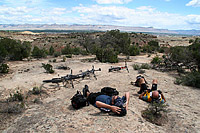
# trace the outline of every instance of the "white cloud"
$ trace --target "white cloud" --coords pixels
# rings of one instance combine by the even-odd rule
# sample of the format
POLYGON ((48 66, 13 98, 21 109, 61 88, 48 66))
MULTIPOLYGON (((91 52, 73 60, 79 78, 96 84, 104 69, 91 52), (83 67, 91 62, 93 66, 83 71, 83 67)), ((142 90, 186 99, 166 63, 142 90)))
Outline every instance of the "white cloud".
POLYGON ((133 0, 94 0, 99 4, 123 4, 131 2, 133 0))
POLYGON ((5 3, 11 5, 37 5, 43 3, 44 3, 45 0, 16 0, 18 1, 14 0, 1 0, 5 3))
POLYGON ((109 25, 133 26, 146 27, 164 28, 173 29, 200 29, 200 15, 194 15, 196 14, 186 16, 182 16, 182 15, 163 12, 158 11, 157 9, 150 6, 143 6, 133 9, 122 6, 104 6, 96 5, 88 6, 80 5, 76 7, 73 7, 70 11, 66 8, 60 8, 56 7, 52 8, 31 7, 23 6, 16 6, 15 8, 10 6, 0 6, 0 23, 5 24, 18 24, 29 23, 38 24, 36 23, 45 24, 50 24, 54 23, 61 24, 75 24, 73 23, 82 24, 86 24, 109 25))
POLYGON ((64 8, 54 8, 50 13, 50 14, 61 15, 65 13, 66 13, 66 9, 64 8))
POLYGON ((187 22, 191 24, 196 24, 200 25, 200 15, 188 15, 187 18, 187 22))
POLYGON ((88 24, 92 23, 93 24, 99 24, 118 25, 139 26, 143 26, 148 27, 152 26, 156 28, 180 29, 184 28, 188 26, 185 17, 177 14, 172 14, 165 12, 160 12, 153 8, 149 6, 145 6, 139 7, 136 9, 132 9, 124 7, 113 6, 109 6, 103 7, 105 6, 92 5, 94 6, 88 7, 81 6, 73 8, 73 11, 76 11, 80 13, 80 14, 84 14, 82 18, 80 17, 78 22, 76 23, 88 24))
POLYGON ((140 6, 142 7, 138 7, 137 9, 143 11, 147 11, 152 12, 156 9, 154 8, 153 8, 150 6, 140 6))
POLYGON ((185 5, 187 6, 200 7, 200 0, 191 0, 190 2, 185 5))
POLYGON ((9 15, 21 15, 29 12, 33 10, 32 9, 25 7, 16 7, 16 8, 4 6, 0 6, 0 14, 9 15))

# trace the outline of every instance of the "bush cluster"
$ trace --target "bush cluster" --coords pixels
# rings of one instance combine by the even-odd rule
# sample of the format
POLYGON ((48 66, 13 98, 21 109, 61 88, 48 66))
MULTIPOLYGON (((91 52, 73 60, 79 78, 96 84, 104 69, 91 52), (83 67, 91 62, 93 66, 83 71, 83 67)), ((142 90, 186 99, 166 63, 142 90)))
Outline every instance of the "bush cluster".
POLYGON ((46 73, 54 73, 53 66, 52 65, 47 63, 47 64, 42 63, 42 67, 46 70, 46 73))
POLYGON ((2 63, 1 65, 0 63, 0 73, 8 73, 9 71, 9 66, 6 64, 2 63))
POLYGON ((157 56, 153 58, 151 62, 153 64, 158 64, 162 63, 162 58, 161 58, 157 56))
POLYGON ((151 67, 149 64, 145 63, 141 65, 135 64, 133 66, 134 70, 146 69, 150 69, 151 67))
POLYGON ((132 45, 131 45, 128 50, 129 50, 129 55, 131 56, 135 56, 140 54, 140 48, 138 46, 132 45))
POLYGON ((157 65, 157 63, 160 67, 164 66, 170 70, 177 70, 178 74, 179 73, 185 74, 178 78, 177 77, 176 83, 179 84, 183 83, 182 84, 195 87, 200 88, 200 85, 198 81, 200 81, 200 42, 200 38, 195 39, 195 41, 191 41, 192 44, 188 46, 177 46, 170 48, 169 55, 166 56, 162 58, 158 57, 154 57, 152 61, 150 62, 157 65), (188 71, 185 71, 186 70, 188 71))
POLYGON ((21 60, 28 57, 30 55, 31 47, 30 43, 28 42, 23 42, 23 43, 19 41, 17 41, 7 38, 2 38, 4 39, 0 39, 0 62, 1 62, 6 59, 13 60, 21 60))
POLYGON ((116 63, 118 62, 118 58, 117 53, 113 50, 108 48, 106 49, 98 49, 96 54, 96 58, 101 62, 105 62, 116 63))
POLYGON ((41 58, 46 57, 48 52, 43 48, 44 49, 40 49, 36 46, 34 46, 32 53, 32 57, 37 58, 41 58))
POLYGON ((61 53, 64 55, 74 54, 75 55, 79 55, 79 54, 83 55, 87 55, 87 52, 84 50, 78 47, 74 47, 73 49, 70 45, 71 44, 67 44, 64 48, 65 49, 62 49, 61 53))
POLYGON ((186 75, 176 79, 176 84, 183 84, 187 86, 191 86, 195 87, 200 88, 200 81, 199 83, 200 79, 200 72, 199 72, 195 71, 197 72, 193 72, 186 74, 186 75))

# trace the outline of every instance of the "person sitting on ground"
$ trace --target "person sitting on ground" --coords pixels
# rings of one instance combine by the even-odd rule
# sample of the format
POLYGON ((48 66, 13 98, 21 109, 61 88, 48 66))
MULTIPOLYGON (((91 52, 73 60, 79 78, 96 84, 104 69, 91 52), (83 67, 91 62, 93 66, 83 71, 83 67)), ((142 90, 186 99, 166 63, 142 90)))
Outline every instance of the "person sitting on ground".
POLYGON ((110 96, 103 94, 100 92, 94 93, 90 92, 87 85, 86 84, 84 89, 83 87, 83 95, 86 97, 90 104, 91 104, 100 109, 101 111, 108 112, 112 111, 113 112, 120 116, 125 116, 127 112, 128 108, 128 107, 130 96, 129 92, 127 92, 126 91, 125 96, 122 97, 122 98, 118 96, 114 95, 115 96, 110 96))
POLYGON ((139 84, 140 85, 140 89, 139 93, 141 93, 139 96, 139 98, 145 101, 149 102, 156 101, 161 103, 165 103, 166 101, 165 97, 164 96, 160 90, 157 90, 157 81, 155 78, 152 82, 152 86, 151 91, 149 88, 148 90, 144 79, 145 78, 141 78, 139 84))

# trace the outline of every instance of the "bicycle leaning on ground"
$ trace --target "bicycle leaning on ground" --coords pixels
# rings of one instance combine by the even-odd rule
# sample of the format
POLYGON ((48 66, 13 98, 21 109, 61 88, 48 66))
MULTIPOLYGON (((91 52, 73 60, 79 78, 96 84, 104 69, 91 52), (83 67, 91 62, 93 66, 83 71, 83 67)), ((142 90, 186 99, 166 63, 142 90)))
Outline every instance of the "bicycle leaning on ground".
POLYGON ((62 85, 66 87, 66 86, 69 82, 72 86, 73 89, 74 87, 73 80, 82 78, 83 79, 86 77, 90 77, 92 74, 97 81, 97 79, 95 73, 95 71, 101 71, 101 68, 100 68, 96 70, 95 70, 93 65, 91 70, 89 70, 85 71, 80 73, 80 74, 73 75, 72 72, 72 71, 71 69, 71 73, 66 75, 67 76, 65 76, 58 78, 53 78, 50 80, 43 80, 43 83, 56 83, 59 87, 59 83, 63 82, 62 83, 64 84, 62 85))

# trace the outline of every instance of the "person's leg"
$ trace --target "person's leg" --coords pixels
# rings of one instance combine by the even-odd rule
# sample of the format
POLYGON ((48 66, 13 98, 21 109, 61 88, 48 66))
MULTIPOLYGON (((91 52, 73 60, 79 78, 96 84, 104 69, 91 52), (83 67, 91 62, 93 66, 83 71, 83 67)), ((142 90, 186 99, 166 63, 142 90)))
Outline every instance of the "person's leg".
POLYGON ((147 90, 147 88, 144 78, 141 78, 139 82, 140 90, 139 92, 138 90, 138 94, 140 94, 146 90, 147 90))
POLYGON ((86 86, 83 88, 83 95, 84 97, 88 97, 90 93, 89 88, 88 90, 88 85, 84 85, 86 86))
POLYGON ((87 98, 90 94, 90 92, 87 92, 86 95, 87 98))
POLYGON ((152 86, 151 90, 154 91, 152 90, 157 90, 157 84, 158 82, 155 78, 152 82, 152 86))
POLYGON ((140 88, 141 86, 141 84, 145 84, 145 82, 144 78, 140 78, 139 83, 140 88))

